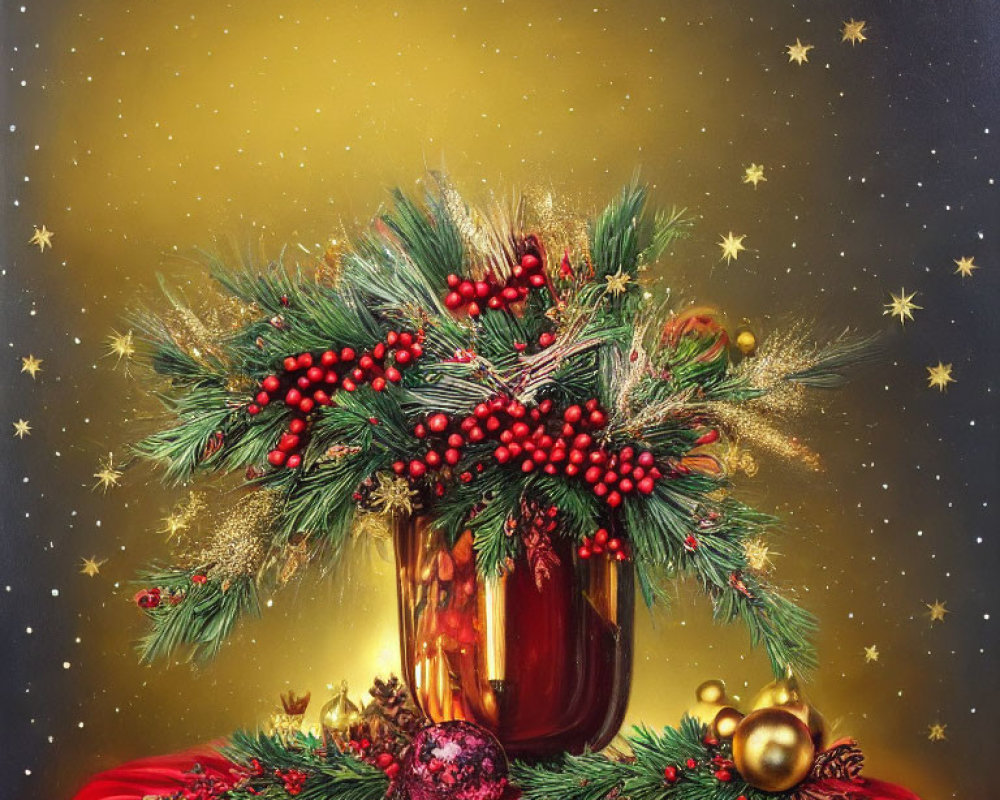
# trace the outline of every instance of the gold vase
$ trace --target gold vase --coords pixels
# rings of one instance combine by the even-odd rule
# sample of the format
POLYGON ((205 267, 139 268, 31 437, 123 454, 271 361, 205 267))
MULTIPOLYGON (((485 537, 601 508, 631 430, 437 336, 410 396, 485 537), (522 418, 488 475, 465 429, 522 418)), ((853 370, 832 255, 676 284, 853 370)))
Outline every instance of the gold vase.
POLYGON ((467 532, 449 547, 441 533, 432 530, 426 517, 398 517, 394 522, 401 652, 404 675, 422 711, 436 722, 458 719, 471 720, 493 732, 511 755, 525 757, 604 748, 619 730, 626 709, 631 681, 634 609, 634 570, 632 564, 604 557, 580 558, 568 537, 553 537, 553 544, 559 563, 539 589, 524 555, 504 575, 485 577, 477 574, 471 534, 467 532))

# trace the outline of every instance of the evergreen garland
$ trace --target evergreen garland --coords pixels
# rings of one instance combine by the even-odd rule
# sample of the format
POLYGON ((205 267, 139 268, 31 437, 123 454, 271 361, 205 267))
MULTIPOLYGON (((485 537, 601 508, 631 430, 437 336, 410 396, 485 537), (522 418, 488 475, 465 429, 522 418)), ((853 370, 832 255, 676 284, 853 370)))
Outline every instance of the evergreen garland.
POLYGON ((775 522, 732 498, 724 450, 748 437, 747 419, 770 427, 782 442, 795 441, 783 429, 807 387, 835 386, 847 366, 863 357, 870 342, 843 336, 820 348, 799 331, 776 337, 753 358, 740 358, 716 321, 681 311, 659 321, 659 305, 641 279, 645 269, 691 227, 681 211, 648 214, 646 188, 632 182, 586 227, 588 242, 564 241, 526 200, 482 215, 469 208, 448 183, 438 179, 419 199, 396 192, 393 206, 343 253, 312 269, 288 263, 226 265, 214 260, 211 270, 224 295, 197 315, 168 290, 171 311, 138 315, 142 356, 166 382, 159 394, 170 422, 134 445, 134 456, 161 465, 166 482, 180 485, 209 474, 231 474, 245 481, 245 493, 268 492, 269 511, 219 523, 229 538, 185 554, 184 564, 146 574, 137 600, 152 620, 141 654, 152 659, 188 645, 195 657, 214 655, 239 618, 287 581, 300 555, 329 563, 341 552, 360 511, 427 513, 452 540, 471 529, 481 573, 496 573, 523 552, 519 539, 506 535, 524 500, 558 507, 560 535, 576 538, 584 553, 598 526, 619 530, 648 604, 661 594, 664 581, 691 574, 711 600, 717 621, 742 620, 754 644, 762 644, 776 674, 813 667, 812 617, 779 593, 760 564, 749 563, 745 547, 775 522), (452 463, 432 463, 428 441, 414 432, 440 414, 452 425, 473 419, 481 406, 512 425, 515 413, 541 414, 542 424, 555 425, 588 401, 583 424, 593 451, 626 464, 626 451, 648 454, 647 481, 624 481, 624 471, 599 495, 594 482, 556 467, 551 442, 537 469, 523 458, 501 459, 501 442, 494 433, 465 437, 452 463), (218 321, 235 307, 235 323, 218 321))

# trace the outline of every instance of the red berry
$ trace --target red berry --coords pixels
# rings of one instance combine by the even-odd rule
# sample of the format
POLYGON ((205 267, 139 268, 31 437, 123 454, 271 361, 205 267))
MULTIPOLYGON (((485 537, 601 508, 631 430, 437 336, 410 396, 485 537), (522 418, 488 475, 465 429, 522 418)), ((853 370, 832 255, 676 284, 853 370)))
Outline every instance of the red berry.
POLYGON ((293 388, 286 393, 285 400, 286 404, 290 406, 296 406, 302 401, 302 395, 300 391, 293 388))
POLYGON ((461 447, 464 443, 464 439, 459 433, 453 433, 448 436, 447 443, 449 447, 456 448, 461 447))
POLYGON ((315 405, 315 401, 311 398, 303 398, 299 404, 299 410, 303 413, 308 413, 312 411, 315 405))
POLYGON ((366 370, 370 370, 374 366, 375 362, 371 355, 365 354, 359 360, 358 364, 360 369, 366 370))
POLYGON ((538 341, 540 346, 544 348, 550 346, 554 343, 556 338, 555 335, 549 332, 543 332, 539 337, 538 341))
POLYGON ((313 366, 308 369, 306 376, 310 382, 315 383, 321 382, 325 374, 324 370, 319 367, 313 366))
POLYGON ((514 439, 514 435, 511 429, 505 429, 500 433, 499 438, 502 443, 506 444, 510 444, 514 439))
POLYGON ((583 559, 587 559, 590 557, 591 553, 590 549, 585 546, 580 546, 577 551, 580 558, 583 559))
POLYGON ((441 460, 441 455, 435 451, 431 450, 425 455, 424 460, 427 465, 432 468, 440 466, 441 460))
POLYGON ((571 463, 567 464, 564 470, 565 474, 572 477, 579 473, 579 467, 576 465, 571 463))
POLYGON ((590 413, 589 418, 590 423, 596 428, 600 428, 604 426, 606 422, 606 417, 604 413, 598 409, 596 409, 590 413))
POLYGON ((422 477, 426 472, 426 466, 422 461, 416 460, 412 460, 409 464, 408 468, 410 476, 417 478, 422 477))
POLYGON ((531 271, 536 269, 540 266, 541 262, 535 255, 528 253, 521 257, 521 266, 526 270, 531 271))
POLYGON ((497 295, 488 298, 487 305, 490 309, 499 310, 504 307, 504 303, 502 297, 497 295))
POLYGON ((324 367, 329 367, 335 365, 339 361, 337 354, 331 350, 327 350, 321 355, 320 362, 324 367))
MULTIPOLYGON (((451 310, 457 310, 463 303, 462 297, 457 291, 452 291, 447 294, 444 301, 446 307, 451 310)), ((388 343, 392 345, 392 342, 388 343)))
POLYGON ((709 444, 713 443, 719 439, 719 433, 717 429, 712 429, 695 440, 694 445, 697 446, 709 444))
POLYGON ((442 413, 438 413, 431 416, 428 420, 427 425, 430 430, 436 433, 440 433, 446 430, 449 422, 448 417, 442 413))
POLYGON ((585 451, 591 446, 593 442, 592 437, 585 433, 581 433, 574 438, 573 447, 578 450, 585 451))
POLYGON ((509 449, 501 445, 496 448, 494 452, 494 456, 497 461, 502 464, 506 463, 512 457, 509 449))
POLYGON ((418 423, 414 428, 414 435, 418 438, 425 438, 427 434, 427 430, 426 426, 422 423, 418 423))
POLYGON ((530 432, 529 426, 523 422, 515 422, 511 429, 514 436, 519 439, 527 437, 530 432))
POLYGON ((284 465, 286 458, 286 453, 276 449, 268 453, 268 460, 271 465, 278 467, 284 465))
POLYGON ((446 279, 447 284, 449 288, 455 288, 462 282, 458 275, 454 274, 449 274, 446 279))
POLYGON ((293 469, 299 467, 302 461, 302 457, 298 454, 292 454, 287 458, 286 466, 293 469))
POLYGON ((474 285, 476 296, 481 299, 488 297, 490 293, 490 285, 485 281, 476 281, 474 285))
POLYGON ((601 464, 605 463, 606 459, 606 452, 600 450, 590 452, 588 457, 590 462, 594 464, 601 464))
POLYGON ((676 782, 678 778, 678 771, 676 767, 672 766, 667 766, 664 770, 664 778, 666 782, 671 784, 676 782))
POLYGON ((247 407, 248 414, 253 415, 259 414, 261 410, 259 406, 255 404, 249 404, 247 407))
POLYGON ((340 360, 344 362, 349 362, 354 360, 356 354, 354 350, 350 347, 346 347, 341 350, 340 355, 340 360))
POLYGON ((337 372, 333 370, 328 370, 325 375, 324 382, 329 385, 333 385, 337 384, 339 380, 339 376, 337 372))
POLYGON ((582 417, 582 410, 579 405, 574 405, 567 408, 564 412, 563 417, 566 422, 572 424, 579 422, 582 417))
POLYGON ((554 448, 551 452, 549 457, 552 462, 556 463, 560 463, 566 459, 566 454, 565 450, 558 448, 554 448))
POLYGON ((471 472, 466 471, 461 473, 459 477, 462 482, 466 483, 471 482, 473 477, 471 472))
POLYGON ((514 302, 518 300, 519 294, 516 288, 512 287, 507 287, 502 290, 501 295, 503 299, 509 302, 514 302))
POLYGON ((393 763, 394 759, 393 755, 387 752, 383 752, 376 757, 375 764, 379 769, 384 769, 392 763, 393 763))
POLYGON ((270 401, 270 396, 266 391, 262 391, 256 394, 255 400, 259 406, 266 406, 270 401))
POLYGON ((269 392, 277 392, 280 387, 280 381, 278 377, 274 375, 267 376, 262 383, 262 388, 269 392))
POLYGON ((603 545, 607 543, 609 539, 609 535, 607 529, 601 528, 595 532, 594 537, 594 541, 598 544, 603 545))
POLYGON ((602 483, 598 483, 594 485, 593 491, 595 495, 599 497, 604 497, 608 492, 608 488, 606 484, 602 483))
POLYGON ((288 372, 295 371, 298 367, 298 363, 296 358, 289 356, 284 359, 283 364, 285 371, 288 372))
POLYGON ((297 367, 300 369, 304 369, 308 368, 312 366, 313 360, 311 353, 307 352, 300 354, 297 358, 297 367))
POLYGON ((467 310, 469 315, 474 317, 480 315, 481 311, 480 306, 475 302, 471 302, 468 306, 467 310))
POLYGON ((618 491, 611 491, 607 496, 606 501, 611 508, 615 508, 620 505, 622 500, 621 496, 618 491))
POLYGON ((285 452, 289 452, 294 450, 300 445, 300 438, 297 434, 285 433, 280 437, 277 448, 278 449, 285 452))
POLYGON ((326 406, 331 404, 330 396, 326 392, 322 390, 318 390, 313 393, 313 399, 317 404, 326 406))
POLYGON ((638 482, 637 486, 640 492, 644 494, 649 494, 653 491, 655 482, 651 477, 647 476, 638 482))
POLYGON ((372 351, 372 356, 375 361, 380 361, 384 359, 386 348, 383 343, 379 342, 380 343, 376 344, 372 351))
POLYGON ((306 428, 306 421, 297 418, 292 420, 289 424, 289 430, 291 433, 298 434, 302 433, 306 428))
POLYGON ((585 402, 585 408, 588 413, 598 408, 598 401, 596 398, 592 398, 585 402))
POLYGON ((474 284, 468 280, 463 280, 457 288, 462 298, 469 300, 473 299, 476 293, 474 284))
POLYGON ((608 550, 615 552, 619 551, 621 547, 621 540, 617 538, 613 538, 608 541, 607 546, 608 550))
POLYGON ((634 486, 633 481, 627 478, 622 478, 619 482, 618 486, 619 490, 623 493, 629 493, 633 490, 634 486))
POLYGON ((402 376, 399 370, 391 366, 386 368, 385 373, 385 378, 389 381, 394 383, 400 381, 402 376))
POLYGON ((459 450, 454 448, 450 448, 445 451, 444 458, 447 464, 454 466, 461 459, 461 454, 459 450))
POLYGON ((485 432, 478 426, 473 426, 468 432, 468 437, 471 442, 477 442, 482 441, 485 437, 485 432))
POLYGON ((620 451, 619 456, 622 461, 631 461, 634 456, 634 449, 630 446, 626 446, 620 451))
POLYGON ((730 771, 725 769, 720 769, 714 773, 715 778, 721 782, 728 782, 732 780, 732 775, 730 771))
POLYGON ((384 390, 386 386, 386 381, 383 377, 379 376, 374 379, 371 384, 372 388, 376 391, 380 392, 384 390))
POLYGON ((409 363, 412 357, 409 350, 399 349, 395 351, 394 355, 396 363, 403 365, 409 363))
POLYGON ((402 461, 397 461, 392 464, 392 469, 398 476, 404 473, 406 469, 406 464, 402 461))
POLYGON ((694 769, 697 765, 696 760, 692 758, 688 758, 685 763, 688 769, 694 769))
POLYGON ((598 466, 592 466, 585 472, 584 479, 589 483, 593 484, 598 482, 603 474, 603 470, 598 466))
POLYGON ((483 419, 490 416, 490 409, 488 405, 484 403, 479 403, 481 404, 476 405, 472 413, 478 418, 483 419))
POLYGON ((344 377, 341 382, 341 386, 345 391, 352 392, 356 390, 356 385, 354 381, 347 377, 344 377))
POLYGON ((534 470, 535 466, 535 462, 531 458, 523 460, 521 467, 523 473, 528 473, 534 470))
POLYGON ((532 459, 537 463, 541 464, 548 460, 548 455, 544 450, 540 448, 536 448, 532 454, 532 459))
POLYGON ((525 416, 526 412, 525 406, 513 400, 506 408, 507 413, 515 419, 519 419, 525 416))
POLYGON ((655 462, 653 455, 648 451, 642 451, 637 458, 637 462, 641 467, 648 468, 653 466, 655 462))

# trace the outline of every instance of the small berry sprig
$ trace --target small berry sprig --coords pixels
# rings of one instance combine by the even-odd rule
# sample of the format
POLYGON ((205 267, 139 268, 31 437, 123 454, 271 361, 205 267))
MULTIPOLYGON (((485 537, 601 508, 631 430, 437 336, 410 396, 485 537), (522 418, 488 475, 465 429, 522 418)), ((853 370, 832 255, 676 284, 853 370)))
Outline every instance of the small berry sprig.
POLYGON ((577 551, 580 559, 588 559, 593 556, 605 553, 609 558, 613 558, 619 561, 625 561, 628 557, 624 544, 620 538, 611 536, 606 528, 599 528, 592 537, 584 537, 577 551))
POLYGON ((537 253, 528 252, 521 257, 520 262, 513 267, 510 275, 501 285, 492 272, 487 272, 483 279, 475 281, 452 274, 447 276, 449 291, 444 300, 445 305, 449 310, 456 311, 464 310, 470 316, 475 317, 480 315, 484 307, 491 310, 506 310, 512 305, 525 299, 531 289, 544 287, 547 282, 541 259, 537 253))
POLYGON ((358 355, 353 348, 329 349, 320 353, 307 352, 284 358, 282 372, 269 375, 262 380, 253 402, 247 406, 247 413, 254 417, 271 402, 282 401, 293 411, 293 417, 274 448, 268 453, 268 462, 274 467, 298 468, 302 461, 301 452, 304 447, 309 415, 319 406, 333 406, 332 393, 338 390, 353 392, 361 385, 370 384, 375 391, 384 391, 388 383, 398 383, 402 378, 402 370, 423 355, 423 333, 390 331, 384 341, 358 355))

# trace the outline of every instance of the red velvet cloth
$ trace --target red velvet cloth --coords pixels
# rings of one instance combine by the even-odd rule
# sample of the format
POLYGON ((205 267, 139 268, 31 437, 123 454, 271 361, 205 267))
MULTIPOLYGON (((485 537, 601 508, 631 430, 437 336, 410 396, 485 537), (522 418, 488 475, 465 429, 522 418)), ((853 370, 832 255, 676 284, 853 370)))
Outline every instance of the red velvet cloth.
POLYGON ((201 800, 201 797, 210 798, 211 794, 199 794, 198 784, 213 781, 231 784, 233 779, 230 770, 235 766, 211 747, 202 747, 186 751, 182 753, 136 760, 94 776, 75 796, 73 800, 142 800, 147 797, 162 798, 180 797, 186 800, 201 800), (201 776, 192 776, 191 772, 197 764, 201 770, 201 776))
MULTIPOLYGON (((214 782, 216 786, 232 784, 233 778, 231 771, 235 766, 211 747, 190 750, 179 754, 140 759, 99 774, 90 780, 72 800, 143 800, 147 798, 182 798, 186 800, 209 800, 216 796, 205 788, 214 782), (201 768, 198 774, 191 774, 196 764, 201 768)), ((858 783, 833 780, 814 782, 809 786, 819 794, 825 793, 831 798, 854 800, 921 800, 916 795, 902 787, 872 779, 861 779, 858 783)), ((516 790, 505 796, 503 800, 514 800, 517 796, 516 790)))

